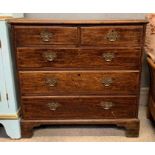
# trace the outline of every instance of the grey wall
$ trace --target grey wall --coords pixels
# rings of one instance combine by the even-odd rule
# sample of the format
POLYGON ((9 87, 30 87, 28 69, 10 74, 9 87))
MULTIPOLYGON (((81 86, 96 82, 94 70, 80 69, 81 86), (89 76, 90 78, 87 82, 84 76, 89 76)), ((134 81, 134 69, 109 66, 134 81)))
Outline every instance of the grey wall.
POLYGON ((32 18, 49 18, 66 19, 123 19, 127 18, 128 19, 143 19, 145 18, 145 14, 141 13, 130 13, 132 14, 128 13, 26 13, 25 15, 24 13, 25 17, 32 18))
MULTIPOLYGON (((146 14, 142 13, 28 13, 24 14, 26 18, 45 18, 68 19, 145 19, 146 14)), ((146 61, 146 57, 144 53, 143 63, 142 78, 141 86, 144 87, 148 87, 149 85, 149 74, 148 67, 146 61)))

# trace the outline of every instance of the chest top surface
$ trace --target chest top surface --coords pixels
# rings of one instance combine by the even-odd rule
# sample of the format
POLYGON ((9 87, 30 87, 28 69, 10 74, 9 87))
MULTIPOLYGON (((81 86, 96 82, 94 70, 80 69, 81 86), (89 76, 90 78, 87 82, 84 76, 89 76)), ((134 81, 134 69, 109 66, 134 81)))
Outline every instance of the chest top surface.
POLYGON ((8 19, 7 21, 12 24, 146 24, 147 22, 147 20, 143 20, 139 19, 135 20, 131 19, 125 20, 68 20, 52 19, 41 19, 25 18, 18 18, 14 19, 8 19))

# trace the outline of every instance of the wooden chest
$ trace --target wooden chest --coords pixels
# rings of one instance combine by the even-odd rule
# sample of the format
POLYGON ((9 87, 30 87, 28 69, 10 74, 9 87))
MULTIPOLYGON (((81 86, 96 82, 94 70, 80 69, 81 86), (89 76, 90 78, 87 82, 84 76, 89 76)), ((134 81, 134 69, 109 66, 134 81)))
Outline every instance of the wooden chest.
POLYGON ((14 55, 16 55, 17 74, 20 88, 20 98, 22 109, 22 117, 21 124, 23 137, 28 137, 32 136, 32 129, 37 126, 47 124, 116 124, 114 125, 125 127, 127 136, 138 136, 139 130, 138 108, 141 70, 141 61, 143 46, 146 20, 124 20, 104 21, 100 20, 94 21, 81 21, 69 20, 71 21, 53 20, 14 19, 10 21, 14 48, 14 55))

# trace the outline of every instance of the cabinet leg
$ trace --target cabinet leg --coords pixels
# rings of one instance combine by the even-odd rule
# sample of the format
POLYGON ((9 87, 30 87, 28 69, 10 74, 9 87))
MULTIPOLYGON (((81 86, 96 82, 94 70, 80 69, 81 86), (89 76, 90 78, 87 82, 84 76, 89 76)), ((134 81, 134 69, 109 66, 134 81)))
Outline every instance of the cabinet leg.
POLYGON ((138 119, 137 120, 133 120, 129 122, 118 123, 117 126, 122 127, 124 127, 126 130, 126 137, 138 137, 139 135, 139 133, 140 123, 138 119))
POLYGON ((139 136, 139 132, 140 124, 138 120, 137 122, 133 122, 125 125, 126 131, 126 136, 129 137, 138 137, 139 136))
POLYGON ((3 125, 8 136, 12 139, 17 139, 21 138, 21 133, 20 124, 20 120, 0 120, 0 124, 2 124, 3 125))
POLYGON ((22 138, 31 138, 33 135, 33 127, 31 123, 29 123, 21 122, 21 130, 22 138))

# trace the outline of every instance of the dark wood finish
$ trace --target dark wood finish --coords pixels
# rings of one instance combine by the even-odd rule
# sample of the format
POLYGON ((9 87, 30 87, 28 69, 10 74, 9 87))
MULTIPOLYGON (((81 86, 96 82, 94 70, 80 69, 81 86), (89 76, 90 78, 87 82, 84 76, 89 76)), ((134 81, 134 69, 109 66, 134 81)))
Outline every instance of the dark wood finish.
POLYGON ((140 56, 141 50, 142 49, 135 49, 115 48, 111 48, 91 49, 67 48, 68 49, 63 48, 57 49, 59 48, 46 48, 48 47, 40 48, 33 47, 31 48, 27 48, 22 47, 24 48, 17 48, 17 52, 18 68, 21 70, 31 70, 29 69, 35 70, 39 69, 40 70, 51 70, 64 69, 68 70, 75 69, 80 69, 82 68, 92 70, 92 69, 97 70, 95 69, 106 70, 113 70, 115 69, 120 70, 124 70, 128 69, 133 70, 138 70, 140 66, 140 62, 141 54, 140 56), (52 61, 48 61, 48 60, 44 58, 44 53, 51 54, 51 53, 55 53, 56 54, 56 58, 52 61), (111 61, 108 61, 104 56, 104 54, 109 54, 107 53, 112 53, 114 56, 111 61))
POLYGON ((73 44, 77 44, 77 28, 75 27, 71 27, 53 26, 27 26, 29 27, 21 26, 15 26, 14 29, 15 29, 16 37, 15 41, 18 46, 42 45, 57 44, 68 44, 72 45, 73 44), (41 34, 42 32, 46 32, 50 34, 50 36, 49 41, 43 41, 41 34))
POLYGON ((151 78, 150 86, 149 97, 149 101, 147 115, 148 118, 151 119, 155 120, 155 65, 151 58, 148 57, 147 60, 149 67, 151 78))
POLYGON ((113 124, 119 127, 122 127, 126 129, 126 136, 129 137, 138 137, 139 135, 139 120, 137 119, 78 119, 74 120, 72 119, 70 120, 21 120, 22 137, 23 136, 25 138, 29 138, 33 136, 33 129, 36 127, 43 125, 73 125, 71 124, 77 125, 81 124, 92 125, 108 125, 113 125, 113 124))
POLYGON ((107 26, 101 27, 97 26, 99 27, 82 27, 81 30, 81 45, 88 45, 92 46, 93 45, 97 46, 116 47, 133 47, 131 46, 137 47, 138 45, 138 47, 142 44, 143 34, 143 26, 107 26), (115 31, 117 33, 118 37, 119 38, 115 41, 109 41, 107 38, 108 34, 111 30, 115 31))
POLYGON ((23 108, 23 119, 34 120, 43 120, 64 119, 81 119, 79 118, 88 119, 108 119, 129 118, 133 118, 137 117, 136 111, 137 105, 136 97, 114 97, 90 96, 92 97, 87 96, 85 97, 34 97, 24 97, 22 98, 23 108), (56 109, 51 109, 49 105, 51 104, 58 104, 58 108, 57 106, 56 109), (112 106, 108 108, 105 104, 111 104, 112 102, 112 106))
POLYGON ((134 95, 137 93, 138 89, 139 77, 139 73, 137 72, 115 72, 93 71, 49 71, 43 72, 35 71, 21 71, 19 74, 20 79, 21 93, 23 95, 76 95, 76 94, 80 95, 84 94, 88 95, 100 95, 98 94, 107 95, 120 95, 118 94, 125 95, 134 95), (107 79, 112 79, 112 83, 108 86, 107 86, 102 82, 107 79), (57 81, 55 85, 55 86, 50 87, 50 83, 47 82, 48 79, 57 81))
POLYGON ((62 20, 13 19, 8 21, 11 25, 14 48, 14 54, 16 57, 17 75, 19 85, 22 110, 21 120, 22 134, 23 137, 31 137, 33 133, 33 128, 42 125, 51 124, 62 124, 66 125, 79 124, 114 124, 126 128, 126 136, 131 137, 137 137, 139 133, 138 108, 141 70, 141 61, 143 46, 146 20, 112 20, 114 21, 96 20, 92 21, 88 20, 79 21, 75 20, 66 21, 62 20))
POLYGON ((116 125, 121 127, 122 127, 122 126, 126 128, 126 136, 129 137, 138 137, 139 136, 140 122, 141 121, 137 120, 133 121, 124 123, 120 123, 116 125))

